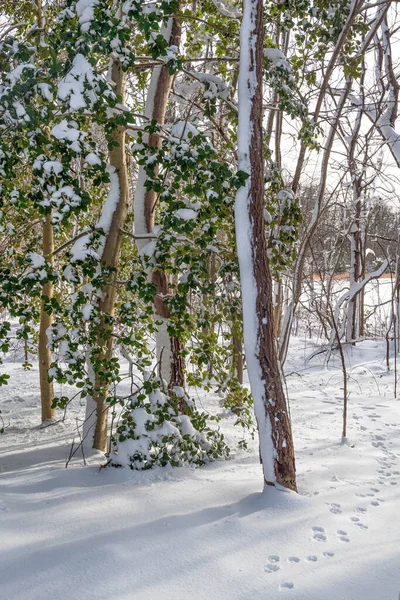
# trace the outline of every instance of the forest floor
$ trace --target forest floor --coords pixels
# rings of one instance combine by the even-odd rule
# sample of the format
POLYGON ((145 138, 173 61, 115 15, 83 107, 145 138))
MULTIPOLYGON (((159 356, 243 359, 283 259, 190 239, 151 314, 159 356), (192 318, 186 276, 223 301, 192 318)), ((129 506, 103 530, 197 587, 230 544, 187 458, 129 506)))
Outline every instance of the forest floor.
POLYGON ((65 422, 41 429, 37 368, 26 373, 14 356, 1 369, 11 374, 9 385, 0 389, 0 406, 6 429, 0 437, 0 598, 7 600, 240 600, 399 600, 400 590, 400 401, 393 398, 394 373, 386 371, 384 343, 368 341, 346 351, 349 373, 348 443, 341 443, 343 392, 343 381, 338 358, 333 356, 328 367, 323 365, 323 355, 316 356, 308 366, 305 360, 314 348, 310 340, 294 338, 286 368, 296 452, 299 494, 271 489, 262 494, 262 476, 256 443, 250 440, 248 452, 236 447, 242 436, 231 415, 224 414, 215 395, 201 396, 202 407, 222 417, 220 425, 232 447, 231 458, 199 469, 163 469, 142 473, 119 469, 98 469, 104 458, 93 456, 86 467, 78 454, 65 469, 77 420, 85 412, 78 399, 70 407, 65 422))

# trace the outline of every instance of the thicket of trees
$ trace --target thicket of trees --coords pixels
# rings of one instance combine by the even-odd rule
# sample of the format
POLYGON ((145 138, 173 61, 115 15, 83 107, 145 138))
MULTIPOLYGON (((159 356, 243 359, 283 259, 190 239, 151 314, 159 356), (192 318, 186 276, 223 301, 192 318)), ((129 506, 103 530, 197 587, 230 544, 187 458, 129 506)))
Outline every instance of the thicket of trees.
MULTIPOLYGON (((294 447, 281 372, 296 317, 305 310, 317 316, 327 341, 356 343, 366 332, 363 292, 366 282, 381 275, 390 265, 395 272, 394 299, 399 287, 397 278, 398 248, 397 170, 400 165, 400 137, 396 130, 399 94, 397 54, 397 6, 395 2, 337 1, 185 0, 64 0, 6 0, 0 10, 0 263, 1 348, 5 352, 16 338, 24 347, 26 368, 34 355, 38 357, 43 422, 68 409, 72 394, 54 397, 53 381, 72 386, 86 401, 86 417, 80 432, 83 446, 109 452, 109 464, 143 469, 156 465, 200 464, 229 454, 224 438, 191 398, 194 387, 221 392, 225 406, 236 413, 238 425, 252 429, 254 404, 265 483, 296 489, 294 447), (131 391, 126 397, 119 394, 120 356, 130 365, 131 391), (349 271, 349 290, 338 297, 331 292, 335 273, 349 271), (109 426, 118 412, 119 419, 109 438, 109 426), (251 390, 243 383, 243 369, 247 369, 251 390)), ((0 372, 0 384, 7 384, 7 375, 0 372)))

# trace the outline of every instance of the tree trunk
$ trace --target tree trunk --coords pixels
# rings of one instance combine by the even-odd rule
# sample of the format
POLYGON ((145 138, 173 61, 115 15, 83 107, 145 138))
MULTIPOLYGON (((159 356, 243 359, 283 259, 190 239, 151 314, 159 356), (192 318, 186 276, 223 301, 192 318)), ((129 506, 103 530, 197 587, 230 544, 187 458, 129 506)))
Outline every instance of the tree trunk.
POLYGON ((245 352, 260 441, 260 456, 263 467, 265 485, 281 485, 296 491, 294 450, 291 428, 276 350, 272 298, 272 281, 268 263, 264 219, 264 175, 262 109, 262 73, 264 32, 263 27, 263 0, 244 0, 240 44, 239 107, 238 141, 239 153, 239 169, 249 174, 246 184, 238 190, 235 207, 236 232, 242 290, 245 352))
MULTIPOLYGON (((38 351, 41 398, 41 408, 42 422, 55 417, 55 409, 51 408, 54 398, 53 382, 49 382, 48 372, 51 364, 51 353, 48 347, 49 339, 48 341, 47 330, 51 325, 53 320, 52 315, 46 312, 44 299, 42 300, 41 307, 38 351)), ((43 256, 53 265, 54 261, 52 254, 54 250, 54 244, 53 227, 51 219, 51 214, 47 214, 43 223, 42 236, 42 244, 43 256)), ((42 296, 50 299, 53 297, 54 287, 51 282, 47 282, 43 287, 42 292, 42 296)))
POLYGON ((243 349, 242 340, 240 336, 237 332, 233 332, 233 364, 235 371, 236 376, 238 380, 241 385, 243 384, 243 367, 244 369, 243 360, 243 349))
MULTIPOLYGON (((124 128, 122 127, 116 130, 113 136, 117 144, 111 151, 109 157, 110 166, 115 169, 118 182, 118 199, 106 237, 101 260, 103 265, 117 269, 118 265, 121 241, 121 233, 127 216, 129 205, 129 194, 127 165, 125 147, 125 135, 124 128)), ((106 452, 107 440, 108 408, 106 401, 108 390, 90 363, 88 369, 95 387, 93 398, 88 398, 86 409, 86 418, 83 431, 83 437, 89 446, 93 440, 93 448, 106 452), (94 438, 90 435, 94 431, 94 438)), ((100 315, 99 332, 97 343, 102 349, 101 359, 107 362, 112 358, 113 348, 112 326, 108 322, 107 317, 114 314, 116 295, 116 287, 112 281, 102 289, 103 296, 99 304, 100 315)), ((111 76, 115 86, 115 91, 122 99, 122 103, 125 103, 126 89, 126 76, 119 61, 115 60, 112 65, 111 76)), ((112 276, 113 281, 117 276, 115 271, 112 276)))
MULTIPOLYGON (((183 387, 184 383, 184 359, 182 355, 182 342, 177 338, 171 338, 167 330, 169 315, 168 307, 163 299, 170 294, 170 289, 167 274, 159 270, 155 270, 149 275, 156 287, 157 294, 154 300, 155 318, 161 322, 156 335, 156 343, 157 359, 160 363, 160 374, 170 388, 176 385, 183 387)), ((160 124, 164 123, 167 103, 173 79, 167 67, 157 66, 153 71, 146 101, 146 116, 160 124)), ((150 233, 154 230, 156 195, 155 190, 147 190, 145 186, 146 176, 144 168, 140 165, 134 200, 134 225, 136 234, 141 235, 150 233)), ((175 17, 171 17, 162 32, 169 45, 179 46, 181 35, 181 26, 175 17)), ((160 148, 162 139, 156 134, 148 136, 147 143, 150 148, 160 148)), ((137 244, 140 249, 149 241, 145 239, 138 239, 137 244)))
MULTIPOLYGON (((353 180, 353 208, 352 223, 350 231, 350 263, 349 280, 350 288, 359 281, 361 274, 360 247, 360 226, 361 204, 361 183, 359 179, 353 180)), ((355 346, 355 341, 358 337, 359 332, 358 309, 359 311, 358 300, 358 295, 355 295, 349 302, 347 308, 346 342, 351 343, 355 346)))
POLYGON ((281 279, 276 282, 274 292, 274 325, 275 337, 279 338, 281 332, 282 320, 283 291, 282 279, 281 279))
MULTIPOLYGON (((48 341, 47 330, 51 325, 53 320, 52 316, 45 311, 45 303, 42 299, 41 305, 39 335, 38 348, 39 368, 39 372, 41 396, 41 417, 43 422, 55 416, 55 409, 51 408, 54 398, 53 382, 49 382, 48 372, 51 362, 51 353, 48 347, 49 339, 48 341)), ((54 264, 54 259, 52 255, 54 248, 54 234, 51 214, 47 214, 43 222, 42 233, 42 247, 43 255, 49 263, 54 264)), ((38 27, 41 31, 41 39, 44 34, 45 22, 41 0, 35 0, 38 27)), ((51 282, 47 282, 43 287, 41 295, 51 300, 54 292, 54 287, 51 282)), ((48 130, 45 135, 49 136, 48 130)))

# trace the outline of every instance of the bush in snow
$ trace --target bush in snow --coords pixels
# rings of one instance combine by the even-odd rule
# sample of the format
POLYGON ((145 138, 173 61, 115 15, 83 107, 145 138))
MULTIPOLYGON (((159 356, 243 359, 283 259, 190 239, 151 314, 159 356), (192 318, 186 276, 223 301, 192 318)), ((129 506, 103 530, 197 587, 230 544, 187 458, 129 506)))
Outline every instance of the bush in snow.
POLYGON ((230 452, 224 441, 223 435, 207 426, 207 415, 198 411, 192 401, 187 397, 182 388, 174 388, 165 393, 160 390, 160 381, 152 374, 146 371, 143 387, 137 394, 132 396, 124 409, 114 440, 116 452, 110 456, 112 466, 119 467, 129 466, 132 470, 143 470, 158 466, 170 465, 175 467, 193 465, 199 466, 219 458, 226 458, 230 452))

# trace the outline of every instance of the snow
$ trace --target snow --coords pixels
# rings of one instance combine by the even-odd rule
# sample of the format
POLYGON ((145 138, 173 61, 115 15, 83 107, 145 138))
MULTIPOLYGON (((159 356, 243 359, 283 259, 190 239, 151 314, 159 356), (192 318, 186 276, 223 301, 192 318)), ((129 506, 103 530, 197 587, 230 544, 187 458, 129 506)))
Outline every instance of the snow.
POLYGON ((58 161, 47 161, 43 163, 43 170, 47 173, 49 174, 54 173, 55 175, 59 175, 63 170, 63 168, 62 164, 58 161))
POLYGON ((71 247, 69 252, 71 257, 70 260, 72 264, 79 261, 85 261, 86 257, 90 255, 99 258, 96 252, 90 248, 90 235, 86 233, 85 235, 77 239, 71 247))
POLYGON ((203 97, 211 99, 214 98, 219 97, 225 100, 228 100, 230 95, 229 90, 225 82, 219 77, 215 75, 208 73, 202 73, 198 71, 191 71, 190 74, 203 84, 209 85, 207 91, 203 93, 203 97))
POLYGON ((194 136, 198 135, 199 133, 196 127, 188 121, 178 121, 172 125, 171 130, 171 140, 179 142, 183 140, 186 141, 189 139, 189 135, 194 136))
POLYGON ((101 165, 101 160, 97 154, 93 153, 90 153, 86 155, 85 160, 90 166, 101 165))
MULTIPOLYGON (((10 385, 1 389, 0 404, 7 430, 0 438, 0 528, 1 532, 0 569, 2 597, 12 600, 69 600, 78 596, 90 600, 109 598, 117 600, 164 600, 169 598, 199 600, 278 600, 285 597, 294 600, 395 600, 399 593, 398 563, 400 468, 400 405, 393 397, 393 372, 386 372, 383 362, 386 346, 381 342, 368 341, 347 352, 350 391, 348 444, 341 444, 342 376, 337 355, 327 369, 314 360, 309 368, 304 360, 314 348, 313 340, 293 338, 286 367, 297 458, 299 494, 268 488, 262 493, 262 476, 256 444, 249 440, 249 451, 234 449, 231 459, 207 465, 200 469, 161 469, 137 473, 127 469, 98 469, 102 456, 89 456, 86 468, 79 453, 65 470, 77 418, 82 420, 84 409, 76 398, 69 408, 66 421, 41 429, 39 425, 39 393, 37 364, 30 373, 22 370, 22 357, 9 355, 2 369, 11 375, 10 385)), ((202 406, 221 417, 220 425, 231 445, 242 437, 241 431, 233 425, 234 417, 221 414, 216 395, 201 395, 202 406)), ((136 442, 128 440, 128 455, 136 442)))
POLYGON ((101 216, 96 226, 96 228, 103 230, 105 234, 108 234, 110 230, 113 216, 119 200, 120 191, 118 174, 114 166, 108 165, 107 170, 110 176, 110 186, 108 195, 103 207, 101 216))
POLYGON ((71 111, 75 111, 87 108, 91 104, 95 103, 97 97, 96 93, 97 87, 92 67, 85 57, 81 54, 77 54, 73 60, 72 67, 68 74, 59 82, 57 95, 60 100, 68 103, 71 111))
POLYGON ((79 0, 76 4, 76 11, 79 18, 79 22, 81 25, 81 32, 83 33, 87 32, 90 28, 90 24, 94 19, 94 7, 99 4, 99 0, 79 0))
POLYGON ((51 91, 51 87, 49 84, 43 83, 38 83, 38 88, 43 98, 51 102, 53 101, 53 95, 51 91))
POLYGON ((88 303, 84 305, 83 304, 82 310, 81 308, 83 320, 86 322, 90 320, 92 312, 93 312, 93 305, 92 305, 88 303))
POLYGON ((290 70, 290 65, 284 53, 280 49, 276 48, 266 48, 264 51, 264 55, 269 61, 273 63, 274 67, 281 67, 290 70))
POLYGON ((386 115, 379 118, 377 123, 377 127, 391 151, 393 156, 395 159, 398 166, 400 167, 400 135, 394 128, 390 123, 386 115))
POLYGON ((103 206, 102 212, 96 225, 96 229, 102 229, 105 234, 100 241, 99 246, 95 252, 91 247, 91 242, 90 233, 83 235, 76 240, 70 249, 71 263, 79 261, 85 261, 87 256, 97 257, 99 260, 103 252, 105 243, 105 236, 109 233, 111 226, 114 213, 118 204, 120 189, 118 175, 114 166, 108 165, 107 170, 110 176, 110 185, 108 194, 103 206))
POLYGON ((45 267, 46 263, 44 257, 35 252, 29 252, 27 255, 34 269, 39 269, 45 267))
POLYGON ((64 118, 62 121, 54 126, 51 131, 51 134, 54 138, 68 142, 68 147, 77 153, 80 153, 81 149, 80 141, 83 141, 87 134, 81 131, 75 127, 64 118))
POLYGON ((184 208, 180 208, 182 209, 178 209, 175 213, 175 216, 180 219, 187 221, 196 219, 198 216, 198 212, 197 212, 192 209, 184 208))

